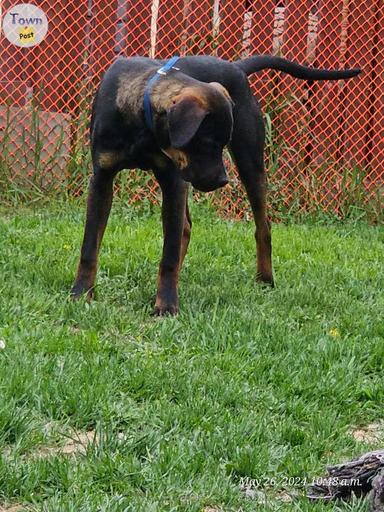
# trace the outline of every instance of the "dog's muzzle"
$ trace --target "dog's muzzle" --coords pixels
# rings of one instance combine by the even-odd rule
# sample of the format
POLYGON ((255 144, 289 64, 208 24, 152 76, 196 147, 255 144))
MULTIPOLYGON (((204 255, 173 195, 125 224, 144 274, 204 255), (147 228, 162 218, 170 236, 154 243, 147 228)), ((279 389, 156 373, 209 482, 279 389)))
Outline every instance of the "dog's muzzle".
POLYGON ((192 181, 192 184, 195 189, 202 192, 210 192, 218 189, 223 187, 228 184, 228 179, 225 175, 216 180, 211 182, 202 182, 192 181))

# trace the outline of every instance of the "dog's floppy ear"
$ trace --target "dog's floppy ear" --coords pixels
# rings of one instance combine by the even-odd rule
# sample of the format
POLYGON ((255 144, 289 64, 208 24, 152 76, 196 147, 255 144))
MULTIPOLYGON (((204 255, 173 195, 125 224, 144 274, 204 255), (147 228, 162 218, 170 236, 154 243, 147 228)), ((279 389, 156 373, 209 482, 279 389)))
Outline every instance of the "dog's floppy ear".
POLYGON ((167 110, 168 128, 169 126, 170 145, 174 148, 182 148, 189 142, 196 133, 202 122, 208 113, 207 109, 201 101, 196 97, 192 95, 181 95, 173 100, 173 105, 167 110))
POLYGON ((234 103, 227 89, 221 84, 217 82, 210 82, 209 85, 213 87, 226 97, 233 107, 234 103))

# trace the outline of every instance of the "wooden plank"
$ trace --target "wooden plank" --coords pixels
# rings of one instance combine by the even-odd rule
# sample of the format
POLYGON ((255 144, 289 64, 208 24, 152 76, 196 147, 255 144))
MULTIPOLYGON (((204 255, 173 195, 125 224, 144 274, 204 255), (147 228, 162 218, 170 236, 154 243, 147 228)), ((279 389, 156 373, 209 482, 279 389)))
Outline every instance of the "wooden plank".
POLYGON ((7 146, 7 150, 12 157, 10 162, 18 162, 18 165, 10 165, 11 179, 20 176, 33 176, 37 170, 42 171, 35 179, 39 180, 41 186, 48 187, 51 182, 53 188, 58 187, 65 178, 63 170, 68 162, 70 153, 70 116, 62 113, 39 111, 39 124, 35 131, 30 128, 34 124, 33 113, 29 107, 10 107, 0 106, 0 132, 4 132, 5 126, 6 111, 8 107, 12 123, 8 126, 9 134, 9 140, 7 146), (37 135, 41 143, 39 164, 36 169, 36 139, 37 135))
MULTIPOLYGON (((8 41, 2 32, 0 38, 0 67, 1 71, 0 84, 0 102, 15 105, 24 105, 26 100, 27 90, 27 83, 28 77, 27 70, 29 49, 18 47, 8 41)), ((8 11, 16 2, 9 0, 2 0, 1 5, 2 14, 1 25, 3 18, 8 11)))
POLYGON ((132 56, 136 55, 145 56, 149 56, 151 47, 151 32, 152 0, 128 0, 123 3, 124 14, 120 22, 122 28, 121 33, 121 37, 123 41, 123 45, 120 52, 127 56, 132 56))
POLYGON ((187 35, 185 43, 186 49, 186 54, 210 54, 214 50, 213 37, 213 0, 190 0, 188 3, 188 7, 186 15, 186 31, 187 35))
MULTIPOLYGON (((253 1, 250 6, 252 15, 251 20, 250 45, 246 48, 246 52, 250 55, 273 54, 273 43, 275 19, 275 0, 266 0, 263 2, 257 1, 253 1)), ((273 77, 274 73, 270 71, 264 71, 254 75, 250 78, 256 98, 264 105, 268 95, 273 94, 275 81, 273 77)))
POLYGON ((184 1, 176 2, 172 0, 160 0, 158 13, 157 24, 156 50, 155 52, 156 58, 166 59, 174 55, 181 53, 183 39, 182 38, 184 31, 185 9, 184 1))
POLYGON ((116 57, 116 46, 117 16, 118 4, 117 0, 110 0, 107 2, 104 0, 93 0, 92 15, 93 29, 91 35, 91 66, 94 83, 98 83, 106 69, 112 64, 116 57))
MULTIPOLYGON (((313 0, 289 0, 286 8, 285 17, 285 26, 282 51, 284 57, 302 64, 307 64, 308 48, 308 25, 310 12, 313 0)), ((282 76, 281 83, 281 93, 291 95, 293 94, 301 100, 305 100, 306 96, 306 90, 305 83, 288 76, 282 76)), ((303 111, 301 107, 296 107, 293 103, 292 108, 295 117, 298 112, 301 115, 303 111)))
MULTIPOLYGON (((90 21, 90 13, 88 10, 87 0, 81 0, 74 4, 70 13, 63 8, 62 13, 61 29, 62 33, 61 37, 64 66, 58 62, 57 65, 60 72, 58 76, 64 90, 62 97, 65 111, 77 115, 80 108, 82 108, 81 103, 85 96, 84 89, 86 80, 86 76, 89 71, 89 51, 90 35, 92 32, 90 21)), ((63 7, 68 5, 64 0, 63 7)))
POLYGON ((374 30, 376 18, 375 6, 377 0, 351 0, 350 4, 348 38, 347 43, 347 67, 360 67, 365 71, 356 79, 347 81, 345 87, 345 101, 344 105, 345 121, 344 143, 342 149, 345 164, 350 167, 357 166, 362 167, 366 164, 367 148, 366 134, 369 129, 370 113, 370 100, 373 54, 374 30))
POLYGON ((243 46, 244 24, 246 9, 246 2, 243 0, 220 0, 219 9, 220 25, 217 52, 217 56, 230 60, 237 59, 241 57, 243 46))
POLYGON ((249 52, 252 55, 269 54, 273 54, 273 35, 275 15, 275 8, 276 2, 273 0, 266 0, 262 2, 257 0, 251 3, 250 7, 252 14, 252 19, 251 38, 249 52))
MULTIPOLYGON (((302 171, 307 165, 309 158, 307 151, 309 139, 308 134, 309 128, 308 103, 308 85, 304 82, 282 74, 279 78, 280 102, 287 101, 288 105, 284 107, 281 117, 280 133, 284 146, 281 162, 282 177, 292 176, 291 186, 298 190, 306 185, 302 171)), ((302 64, 307 64, 308 46, 308 27, 310 10, 313 2, 309 0, 289 0, 286 8, 284 38, 282 50, 284 57, 302 64)))
MULTIPOLYGON (((65 103, 64 99, 67 89, 74 81, 69 79, 75 64, 72 59, 69 64, 66 58, 64 49, 65 43, 65 25, 69 17, 64 15, 66 3, 64 0, 60 0, 57 5, 53 6, 49 0, 44 0, 40 2, 39 6, 47 16, 49 28, 45 39, 38 45, 29 49, 28 64, 28 74, 33 90, 34 99, 42 110, 65 111, 65 103)), ((72 42, 72 48, 78 48, 72 42)))
MULTIPOLYGON (((312 146, 312 165, 318 167, 326 161, 328 165, 337 165, 338 151, 342 138, 343 101, 342 94, 344 83, 337 81, 326 81, 324 82, 315 82, 312 87, 311 116, 312 130, 314 138, 312 146)), ((318 13, 319 20, 314 65, 318 67, 333 69, 338 69, 343 65, 340 61, 342 55, 343 7, 343 2, 339 0, 329 0, 323 2, 318 13)))
POLYGON ((384 55, 382 46, 384 39, 384 27, 383 0, 377 0, 376 11, 376 22, 374 30, 374 46, 373 77, 371 101, 373 101, 371 108, 371 129, 368 133, 367 141, 370 145, 370 154, 368 155, 370 162, 370 171, 367 176, 366 183, 367 188, 373 193, 380 190, 384 183, 384 55))

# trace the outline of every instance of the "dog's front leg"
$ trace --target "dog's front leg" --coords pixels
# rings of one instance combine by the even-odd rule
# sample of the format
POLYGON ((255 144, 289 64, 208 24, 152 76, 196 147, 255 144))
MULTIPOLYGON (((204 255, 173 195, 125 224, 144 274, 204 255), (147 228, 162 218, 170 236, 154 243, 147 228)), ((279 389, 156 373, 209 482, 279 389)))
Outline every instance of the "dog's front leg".
POLYGON ((238 104, 234 111, 234 127, 230 149, 236 163, 241 180, 245 187, 251 206, 256 226, 255 234, 257 253, 257 280, 273 286, 271 233, 270 224, 266 214, 266 180, 263 157, 264 147, 264 127, 260 111, 249 90, 248 94, 244 93, 244 98, 248 97, 249 103, 245 100, 239 100, 238 104))
POLYGON ((93 297, 97 266, 97 258, 101 242, 106 226, 112 204, 113 190, 113 180, 116 173, 101 169, 96 168, 94 174, 91 179, 90 188, 87 205, 87 212, 85 230, 76 280, 71 292, 73 298, 78 298, 85 292, 88 299, 93 297))
POLYGON ((162 257, 159 269, 157 294, 155 303, 154 314, 159 315, 170 314, 175 315, 178 311, 179 305, 177 288, 178 286, 178 280, 182 257, 184 256, 182 249, 182 245, 186 210, 186 204, 188 187, 174 168, 168 170, 154 173, 160 185, 163 197, 162 210, 162 219, 164 240, 162 257))

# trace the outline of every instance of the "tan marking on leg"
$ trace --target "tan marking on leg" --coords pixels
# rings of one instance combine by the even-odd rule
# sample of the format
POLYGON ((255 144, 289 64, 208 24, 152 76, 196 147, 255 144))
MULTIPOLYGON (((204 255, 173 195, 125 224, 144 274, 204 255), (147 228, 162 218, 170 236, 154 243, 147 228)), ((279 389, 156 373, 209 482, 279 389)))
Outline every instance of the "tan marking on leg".
POLYGON ((270 228, 269 221, 265 219, 264 221, 260 222, 256 229, 256 235, 255 233, 257 252, 257 280, 264 282, 273 283, 273 276, 271 254, 271 233, 270 228))
POLYGON ((111 168, 116 165, 121 161, 123 156, 121 152, 103 152, 98 155, 98 162, 99 166, 103 169, 106 169, 111 168))
POLYGON ((180 270, 186 255, 190 239, 191 233, 191 223, 186 213, 186 215, 184 221, 183 233, 181 245, 180 257, 179 270, 180 270))

